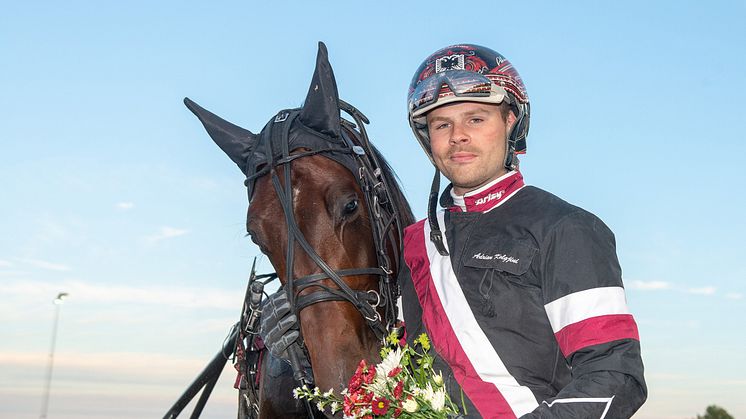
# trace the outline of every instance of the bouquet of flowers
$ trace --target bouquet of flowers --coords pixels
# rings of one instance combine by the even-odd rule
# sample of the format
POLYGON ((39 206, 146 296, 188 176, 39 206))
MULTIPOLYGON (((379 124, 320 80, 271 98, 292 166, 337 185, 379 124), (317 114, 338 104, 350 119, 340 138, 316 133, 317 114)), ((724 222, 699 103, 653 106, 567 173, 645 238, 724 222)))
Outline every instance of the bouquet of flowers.
POLYGON ((387 345, 382 348, 381 355, 382 361, 376 365, 368 365, 365 360, 361 360, 356 371, 339 397, 330 390, 324 393, 317 387, 312 390, 305 386, 294 389, 293 393, 296 398, 303 398, 315 403, 317 408, 322 412, 328 408, 332 414, 342 411, 346 419, 369 418, 447 418, 458 414, 458 409, 451 401, 446 392, 441 372, 435 373, 432 366, 433 358, 429 355, 430 343, 426 334, 422 334, 415 340, 413 348, 406 344, 402 345, 394 332, 386 338, 387 345))

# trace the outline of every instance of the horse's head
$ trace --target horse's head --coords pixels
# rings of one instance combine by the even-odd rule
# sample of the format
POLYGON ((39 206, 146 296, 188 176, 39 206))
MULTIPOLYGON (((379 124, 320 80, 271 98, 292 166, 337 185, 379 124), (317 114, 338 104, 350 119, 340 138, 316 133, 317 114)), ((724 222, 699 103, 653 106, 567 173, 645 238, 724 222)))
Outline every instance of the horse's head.
POLYGON ((213 139, 239 167, 245 175, 249 196, 247 229, 253 240, 269 258, 299 314, 301 330, 313 369, 316 384, 322 388, 343 388, 361 359, 376 360, 381 338, 395 321, 397 289, 395 274, 398 270, 401 228, 412 222, 411 213, 387 164, 368 142, 363 125, 368 120, 354 108, 339 100, 335 81, 325 46, 320 42, 315 72, 303 108, 280 111, 258 135, 227 122, 186 99, 186 104, 200 119, 213 139), (341 118, 340 108, 350 114, 356 122, 352 123, 341 118))

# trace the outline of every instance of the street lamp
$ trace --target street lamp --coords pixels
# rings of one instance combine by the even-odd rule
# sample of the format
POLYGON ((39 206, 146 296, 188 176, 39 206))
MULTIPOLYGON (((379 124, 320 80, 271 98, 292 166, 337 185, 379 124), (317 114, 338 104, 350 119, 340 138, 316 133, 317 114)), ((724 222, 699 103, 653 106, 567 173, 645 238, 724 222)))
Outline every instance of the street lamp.
POLYGON ((42 405, 42 411, 41 409, 40 419, 45 419, 47 415, 48 406, 50 391, 54 357, 58 324, 59 322, 60 308, 63 302, 68 296, 69 294, 61 291, 53 301, 55 308, 55 317, 53 327, 52 337, 47 370, 45 388, 42 405))

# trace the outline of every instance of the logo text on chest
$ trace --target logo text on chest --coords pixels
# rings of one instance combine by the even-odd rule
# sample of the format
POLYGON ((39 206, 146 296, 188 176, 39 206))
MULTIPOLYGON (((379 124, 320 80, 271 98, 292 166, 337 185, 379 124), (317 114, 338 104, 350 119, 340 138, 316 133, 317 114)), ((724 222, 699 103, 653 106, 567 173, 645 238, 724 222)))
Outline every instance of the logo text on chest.
POLYGON ((517 258, 499 253, 491 254, 484 254, 480 252, 472 256, 473 259, 486 260, 498 260, 503 262, 517 264, 521 258, 517 258))

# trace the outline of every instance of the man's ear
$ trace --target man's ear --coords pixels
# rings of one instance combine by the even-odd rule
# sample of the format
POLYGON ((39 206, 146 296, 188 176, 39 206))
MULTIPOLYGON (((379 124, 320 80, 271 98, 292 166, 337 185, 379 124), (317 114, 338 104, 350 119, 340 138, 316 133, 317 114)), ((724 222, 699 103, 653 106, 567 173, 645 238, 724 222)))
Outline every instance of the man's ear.
POLYGON ((508 130, 512 129, 517 120, 517 116, 515 114, 512 109, 508 112, 508 114, 506 120, 506 125, 508 128, 508 130))

